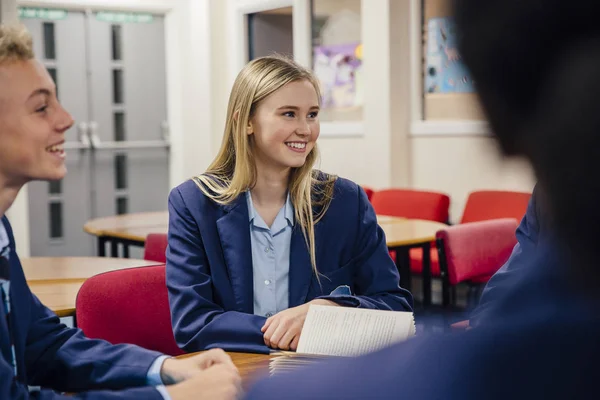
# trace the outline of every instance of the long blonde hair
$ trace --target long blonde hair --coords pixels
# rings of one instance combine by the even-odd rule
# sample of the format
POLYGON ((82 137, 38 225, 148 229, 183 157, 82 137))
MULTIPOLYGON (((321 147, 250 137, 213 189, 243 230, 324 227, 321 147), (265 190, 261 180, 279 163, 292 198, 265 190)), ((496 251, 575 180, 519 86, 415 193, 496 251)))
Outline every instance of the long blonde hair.
MULTIPOLYGON (((253 60, 242 69, 235 80, 230 96, 227 113, 227 117, 223 140, 219 152, 204 174, 198 176, 194 179, 203 194, 219 204, 230 204, 240 195, 255 186, 257 178, 257 171, 251 143, 253 136, 247 135, 246 128, 261 101, 288 83, 297 81, 306 80, 312 84, 320 100, 320 92, 318 80, 312 72, 290 59, 280 56, 268 56, 253 60)), ((324 215, 332 200, 335 177, 312 169, 319 156, 316 143, 303 166, 291 170, 288 189, 295 212, 296 223, 301 227, 310 255, 313 272, 319 280, 316 260, 314 226, 324 215)))

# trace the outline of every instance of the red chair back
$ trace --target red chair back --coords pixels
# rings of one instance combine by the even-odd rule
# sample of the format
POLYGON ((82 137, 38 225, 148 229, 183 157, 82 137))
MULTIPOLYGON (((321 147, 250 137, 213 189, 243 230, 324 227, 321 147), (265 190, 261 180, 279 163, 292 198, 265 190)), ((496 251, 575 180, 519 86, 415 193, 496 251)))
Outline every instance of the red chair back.
POLYGON ((441 268, 447 272, 448 282, 452 285, 467 281, 474 281, 478 283, 482 283, 488 280, 508 259, 517 241, 515 233, 518 223, 516 219, 501 219, 468 223, 452 226, 440 231, 436 235, 441 264, 441 268))
POLYGON ((508 218, 514 218, 520 221, 526 213, 527 206, 531 196, 531 193, 509 191, 477 191, 471 193, 468 197, 461 221, 461 223, 466 223, 493 219, 508 218))
POLYGON ((400 189, 391 189, 374 192, 372 199, 372 204, 376 213, 380 215, 386 215, 416 219, 421 219, 435 221, 445 223, 448 221, 450 200, 449 196, 441 193, 413 190, 400 189))
POLYGON ((160 233, 153 233, 147 235, 144 248, 144 260, 155 261, 161 263, 166 263, 166 251, 168 242, 166 234, 160 233))
POLYGON ((133 268, 113 271, 97 275, 86 280, 79 291, 76 302, 76 312, 77 324, 87 337, 104 339, 114 344, 127 343, 138 345, 147 349, 158 351, 173 356, 183 354, 175 342, 171 325, 169 304, 165 278, 165 264, 147 267, 133 268))

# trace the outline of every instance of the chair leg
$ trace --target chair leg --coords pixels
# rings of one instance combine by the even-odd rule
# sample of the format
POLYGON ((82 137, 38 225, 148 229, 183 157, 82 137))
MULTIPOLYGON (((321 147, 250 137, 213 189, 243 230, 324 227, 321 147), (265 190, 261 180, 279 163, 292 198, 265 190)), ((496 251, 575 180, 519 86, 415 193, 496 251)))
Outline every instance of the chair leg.
POLYGON ((442 279, 442 303, 443 307, 449 307, 450 305, 450 289, 449 284, 446 279, 442 279))
POLYGON ((431 306, 432 302, 432 298, 431 287, 432 283, 431 270, 431 257, 430 259, 431 250, 430 243, 426 243, 422 245, 422 250, 423 254, 422 259, 422 272, 423 294, 423 303, 424 307, 431 306))

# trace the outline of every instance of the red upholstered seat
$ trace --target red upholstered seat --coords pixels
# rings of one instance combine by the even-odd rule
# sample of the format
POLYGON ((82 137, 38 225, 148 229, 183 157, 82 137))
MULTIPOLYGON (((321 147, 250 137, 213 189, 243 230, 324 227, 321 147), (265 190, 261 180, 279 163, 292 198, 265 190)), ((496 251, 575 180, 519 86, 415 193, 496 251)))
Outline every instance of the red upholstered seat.
POLYGON ((371 201, 376 214, 435 221, 444 223, 448 221, 450 198, 446 194, 432 192, 403 189, 388 189, 390 190, 375 191, 371 201))
POLYGON ((461 220, 461 223, 473 222, 493 219, 508 218, 513 218, 520 221, 525 214, 531 193, 508 191, 476 191, 469 194, 461 220))
MULTIPOLYGON (((461 221, 463 223, 505 218, 513 218, 519 221, 524 217, 531 194, 530 193, 510 191, 476 191, 469 194, 461 221)), ((422 261, 423 257, 421 249, 414 249, 410 251, 410 267, 413 274, 422 274, 422 261)), ((436 246, 432 246, 431 253, 431 277, 440 277, 440 268, 436 246)))
POLYGON ((166 251, 168 242, 166 234, 160 233, 151 233, 146 238, 144 249, 144 260, 156 261, 162 263, 166 263, 166 251))
POLYGON ((510 218, 468 223, 452 226, 438 232, 436 236, 441 269, 446 272, 444 279, 445 287, 454 286, 462 282, 473 284, 481 284, 486 282, 508 259, 514 247, 517 242, 515 232, 517 225, 517 220, 510 218))

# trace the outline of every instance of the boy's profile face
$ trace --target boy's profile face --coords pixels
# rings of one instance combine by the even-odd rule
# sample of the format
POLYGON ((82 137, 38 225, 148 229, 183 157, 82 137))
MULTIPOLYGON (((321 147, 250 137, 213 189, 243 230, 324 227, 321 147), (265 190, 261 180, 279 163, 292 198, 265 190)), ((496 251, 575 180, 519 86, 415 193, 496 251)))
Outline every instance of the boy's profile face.
POLYGON ((65 138, 64 134, 73 124, 72 116, 58 103, 55 85, 44 66, 35 59, 24 61, 18 61, 0 64, 0 179, 4 185, 22 185, 32 180, 58 180, 66 175, 64 144, 65 138))

